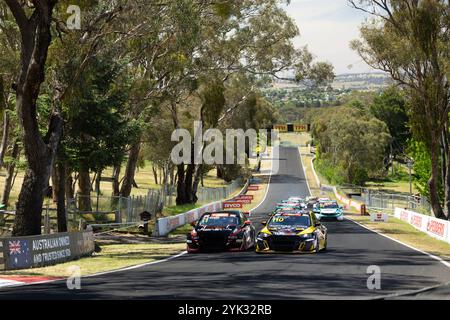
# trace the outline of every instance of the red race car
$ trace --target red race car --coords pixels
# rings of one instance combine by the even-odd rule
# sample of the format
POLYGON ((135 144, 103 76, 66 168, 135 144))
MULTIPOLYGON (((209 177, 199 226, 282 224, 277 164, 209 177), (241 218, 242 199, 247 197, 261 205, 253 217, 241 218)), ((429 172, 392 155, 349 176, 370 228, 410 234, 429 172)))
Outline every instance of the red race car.
POLYGON ((221 212, 205 213, 198 222, 193 224, 194 229, 187 236, 187 252, 192 253, 209 250, 234 251, 245 251, 254 248, 256 241, 256 230, 245 214, 239 211, 219 211, 221 212))

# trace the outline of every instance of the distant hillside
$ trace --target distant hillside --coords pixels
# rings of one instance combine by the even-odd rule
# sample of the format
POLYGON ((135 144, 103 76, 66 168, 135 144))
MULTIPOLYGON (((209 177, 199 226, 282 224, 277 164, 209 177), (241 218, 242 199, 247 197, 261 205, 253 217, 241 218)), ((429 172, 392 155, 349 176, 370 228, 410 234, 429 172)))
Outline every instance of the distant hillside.
POLYGON ((366 90, 377 90, 385 87, 391 84, 391 80, 388 74, 382 73, 358 73, 352 74, 343 74, 336 76, 335 80, 332 86, 336 89, 366 90))
MULTIPOLYGON (((384 73, 377 72, 373 73, 350 73, 337 75, 332 85, 333 89, 344 90, 356 90, 371 91, 378 90, 385 87, 390 85, 391 81, 390 76, 384 73)), ((273 87, 279 89, 293 89, 304 88, 305 85, 295 83, 294 81, 281 80, 277 80, 273 83, 273 87)))

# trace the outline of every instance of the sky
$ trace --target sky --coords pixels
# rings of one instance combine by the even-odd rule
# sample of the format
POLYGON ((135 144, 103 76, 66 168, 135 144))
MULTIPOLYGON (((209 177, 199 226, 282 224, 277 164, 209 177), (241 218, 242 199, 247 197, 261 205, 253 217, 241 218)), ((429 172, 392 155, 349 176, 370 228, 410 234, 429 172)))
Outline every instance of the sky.
POLYGON ((330 62, 334 65, 336 74, 348 73, 373 72, 375 71, 364 63, 358 55, 349 47, 350 41, 359 38, 359 27, 366 19, 367 15, 361 11, 350 7, 347 0, 291 0, 291 4, 285 8, 289 15, 294 18, 300 30, 301 37, 296 38, 294 42, 297 47, 308 45, 309 50, 316 56, 318 60, 330 62))

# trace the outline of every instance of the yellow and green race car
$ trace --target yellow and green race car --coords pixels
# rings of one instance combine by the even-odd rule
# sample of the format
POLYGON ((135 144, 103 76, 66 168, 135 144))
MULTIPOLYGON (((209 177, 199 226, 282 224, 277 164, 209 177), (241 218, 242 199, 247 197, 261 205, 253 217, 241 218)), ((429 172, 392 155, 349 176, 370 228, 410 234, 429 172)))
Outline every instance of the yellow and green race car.
POLYGON ((262 253, 288 252, 291 253, 317 253, 327 248, 327 228, 318 221, 313 212, 297 211, 299 212, 279 213, 275 214, 268 222, 263 221, 264 228, 259 233, 256 240, 256 253, 262 253))

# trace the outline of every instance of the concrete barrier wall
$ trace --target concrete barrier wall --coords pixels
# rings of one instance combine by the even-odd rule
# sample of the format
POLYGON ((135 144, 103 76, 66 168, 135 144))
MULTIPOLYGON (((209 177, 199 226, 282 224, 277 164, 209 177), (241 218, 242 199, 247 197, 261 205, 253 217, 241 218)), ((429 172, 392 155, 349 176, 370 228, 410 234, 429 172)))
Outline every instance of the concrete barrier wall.
POLYGON ((450 221, 448 221, 425 215, 417 213, 416 212, 399 208, 396 208, 395 211, 394 216, 399 219, 410 224, 415 228, 437 239, 445 241, 450 243, 450 221))
POLYGON ((359 211, 361 211, 361 206, 363 205, 361 202, 350 199, 345 196, 342 195, 338 192, 336 187, 333 187, 334 193, 337 199, 345 204, 349 207, 352 207, 359 211))
MULTIPOLYGON (((166 236, 172 231, 186 224, 189 224, 198 220, 204 213, 209 212, 218 211, 223 209, 223 201, 219 201, 214 203, 209 204, 200 208, 195 209, 185 213, 170 217, 161 218, 157 220, 155 230, 153 236, 166 236)), ((250 183, 250 178, 241 190, 238 195, 242 195, 247 193, 248 187, 250 183)))
POLYGON ((81 232, 61 233, 52 235, 48 235, 25 237, 0 238, 0 270, 8 270, 25 269, 41 267, 52 265, 78 259, 84 256, 89 256, 95 251, 93 231, 83 231, 81 232))
POLYGON ((185 213, 170 217, 161 218, 157 220, 157 228, 155 228, 155 236, 166 236, 172 231, 186 224, 189 224, 198 220, 204 213, 209 212, 215 211, 222 210, 222 200, 187 212, 185 213))

